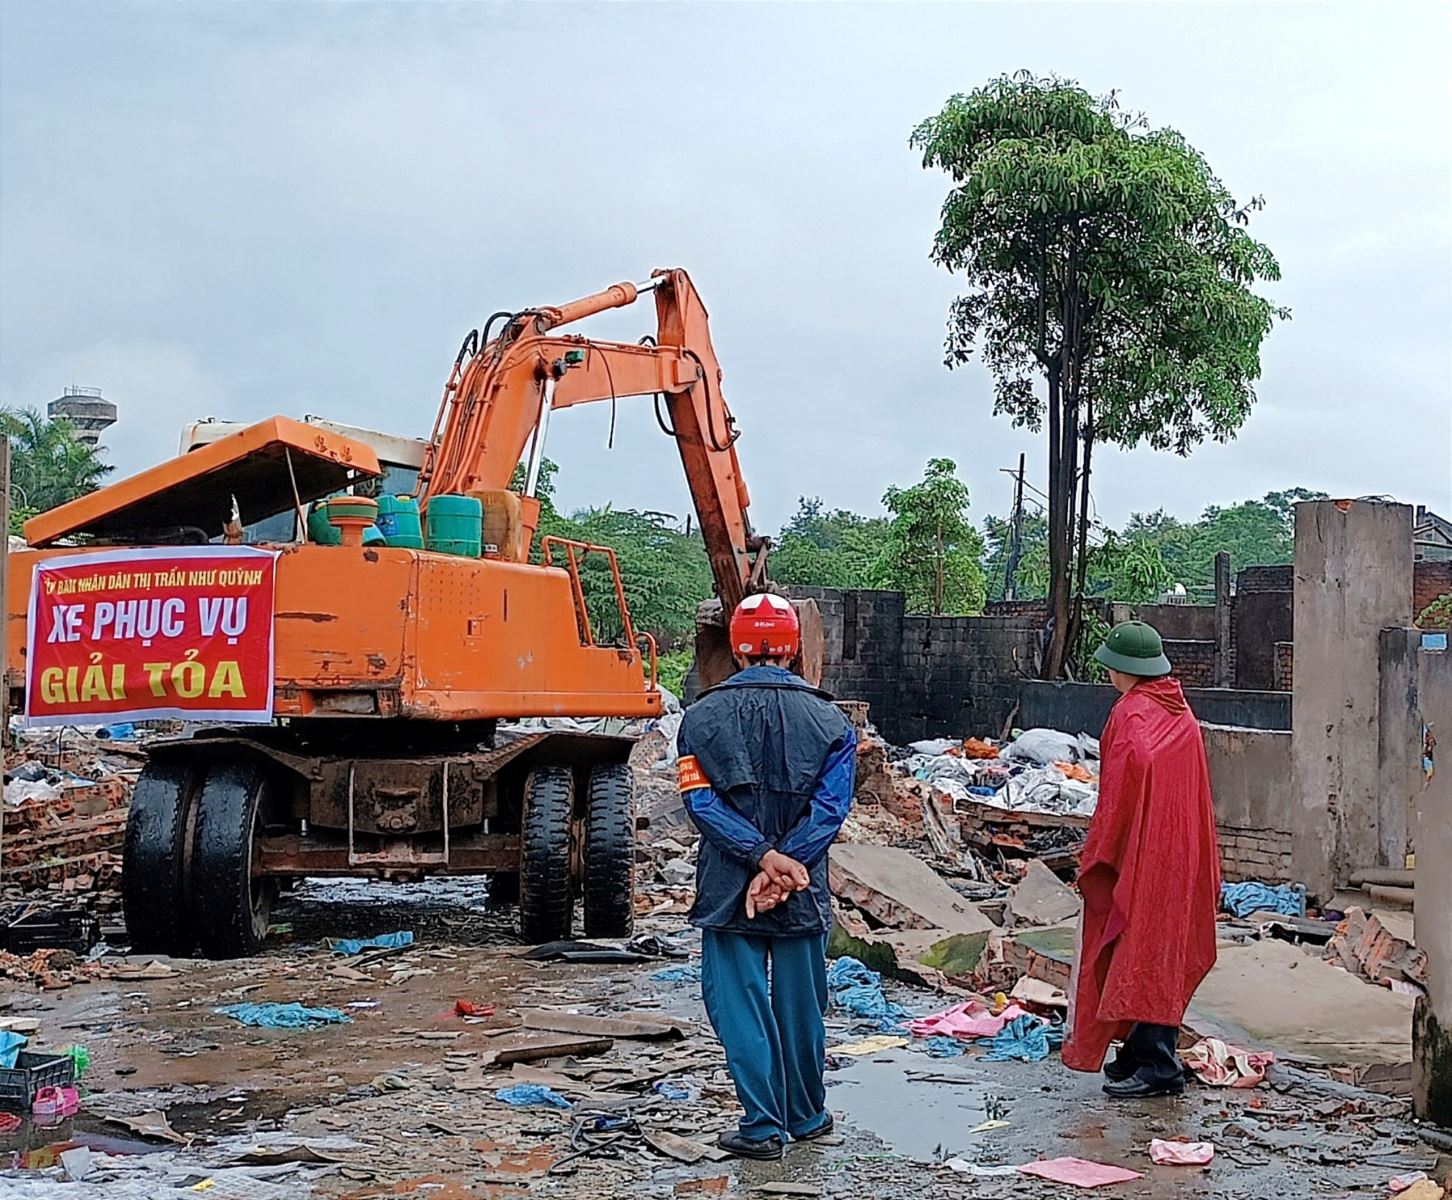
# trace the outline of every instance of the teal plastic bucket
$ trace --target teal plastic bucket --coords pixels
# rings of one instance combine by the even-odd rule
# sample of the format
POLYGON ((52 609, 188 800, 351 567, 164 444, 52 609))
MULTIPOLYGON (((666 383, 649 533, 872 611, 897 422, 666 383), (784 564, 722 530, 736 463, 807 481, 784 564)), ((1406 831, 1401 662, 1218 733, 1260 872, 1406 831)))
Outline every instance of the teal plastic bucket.
POLYGON ((429 498, 426 509, 425 541, 427 549, 435 552, 473 558, 480 558, 482 535, 482 504, 478 498, 455 495, 441 495, 429 498))
POLYGON ((412 496, 381 496, 379 500, 379 515, 376 524, 384 536, 386 546, 419 550, 425 548, 417 502, 412 496))

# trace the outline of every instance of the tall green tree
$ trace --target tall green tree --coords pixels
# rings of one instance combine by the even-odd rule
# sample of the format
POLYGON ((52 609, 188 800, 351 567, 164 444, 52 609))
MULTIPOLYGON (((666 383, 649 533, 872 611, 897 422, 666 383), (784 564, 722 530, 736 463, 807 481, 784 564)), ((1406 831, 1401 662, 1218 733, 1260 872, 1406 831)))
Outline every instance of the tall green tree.
POLYGON ((797 511, 783 527, 769 561, 770 576, 778 583, 851 588, 865 588, 873 586, 887 537, 888 521, 881 517, 868 517, 842 509, 827 511, 820 497, 800 497, 797 511))
POLYGON ((956 463, 944 458, 929 459, 923 480, 907 488, 890 487, 882 499, 891 516, 878 581, 905 594, 907 607, 910 612, 937 614, 964 614, 981 612, 986 595, 982 565, 983 541, 969 520, 969 489, 956 475, 956 463))
POLYGON ((1255 282, 1279 278, 1277 262, 1244 228, 1259 200, 1240 205, 1183 136, 1121 109, 1114 95, 1097 99, 1075 82, 1021 72, 952 98, 911 135, 926 168, 942 169, 952 180, 931 254, 935 262, 962 277, 965 290, 950 308, 945 360, 951 368, 980 355, 996 379, 995 411, 1048 436, 1050 598, 1055 624, 1045 674, 1059 677, 1081 608, 1070 596, 1085 591, 1091 451, 1098 440, 1129 448, 1143 443, 1185 454, 1204 439, 1229 440, 1249 414, 1260 369, 1260 348, 1274 321, 1289 314, 1252 290, 1255 282))
POLYGON ((12 448, 11 485, 12 522, 58 506, 97 489, 113 467, 101 461, 96 449, 78 439, 73 424, 67 419, 49 419, 33 408, 0 408, 0 434, 10 439, 12 448))

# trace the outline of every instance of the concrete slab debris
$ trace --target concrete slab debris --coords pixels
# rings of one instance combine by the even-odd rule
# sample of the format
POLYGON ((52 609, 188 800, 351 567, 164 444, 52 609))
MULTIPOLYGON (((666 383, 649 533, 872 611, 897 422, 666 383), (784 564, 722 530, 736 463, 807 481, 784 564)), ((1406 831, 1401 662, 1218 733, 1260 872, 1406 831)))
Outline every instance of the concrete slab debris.
POLYGON ((841 845, 834 847, 830 860, 830 881, 833 894, 892 929, 944 930, 950 933, 987 934, 995 928, 990 920, 925 864, 909 852, 888 847, 863 845, 841 845))
POLYGON ((1060 881, 1056 875, 1038 860, 1030 860, 1022 880, 1010 890, 1006 907, 1006 923, 1011 927, 1056 925, 1077 917, 1081 908, 1080 897, 1060 881))

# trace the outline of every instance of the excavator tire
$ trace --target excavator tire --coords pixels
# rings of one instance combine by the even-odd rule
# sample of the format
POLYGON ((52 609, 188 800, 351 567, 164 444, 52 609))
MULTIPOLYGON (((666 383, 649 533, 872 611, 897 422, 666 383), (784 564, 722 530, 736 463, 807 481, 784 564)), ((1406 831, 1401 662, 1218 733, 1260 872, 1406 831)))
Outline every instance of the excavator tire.
POLYGON ((597 765, 590 770, 586 822, 584 869, 584 930, 587 937, 626 938, 631 935, 633 926, 634 827, 633 776, 628 764, 597 765))
POLYGON ((574 902, 571 877, 571 818, 573 806, 574 776, 569 766, 538 766, 525 781, 521 828, 521 868, 519 880, 521 936, 526 943, 540 944, 570 937, 574 902))
POLYGON ((269 786, 268 771, 260 763, 222 758, 209 766, 198 797, 192 876, 192 896, 198 939, 202 953, 213 960, 240 957, 255 953, 264 943, 276 882, 252 876, 251 865, 257 829, 269 786))
POLYGON ((189 957, 196 944, 186 895, 188 828, 194 805, 198 777, 189 763, 152 761, 145 765, 135 786, 128 814, 123 854, 122 893, 126 928, 134 953, 189 957))

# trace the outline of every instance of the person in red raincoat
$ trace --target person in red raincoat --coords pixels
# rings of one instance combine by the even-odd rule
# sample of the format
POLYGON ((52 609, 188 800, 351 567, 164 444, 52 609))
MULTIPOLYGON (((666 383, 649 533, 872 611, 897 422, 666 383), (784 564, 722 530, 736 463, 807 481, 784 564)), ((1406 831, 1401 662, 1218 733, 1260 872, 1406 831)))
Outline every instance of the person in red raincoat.
POLYGON ((1185 1083, 1176 1048, 1181 1019, 1197 987, 1214 964, 1220 878, 1214 814, 1203 737, 1154 629, 1140 621, 1117 625, 1096 653, 1120 694, 1102 736, 1099 798, 1082 857, 1079 879, 1083 905, 1063 1062, 1073 1070, 1106 1072, 1105 1093, 1119 1099, 1180 1093, 1185 1083), (1105 1056, 1114 1040, 1122 1043, 1116 1057, 1106 1065, 1105 1056))

